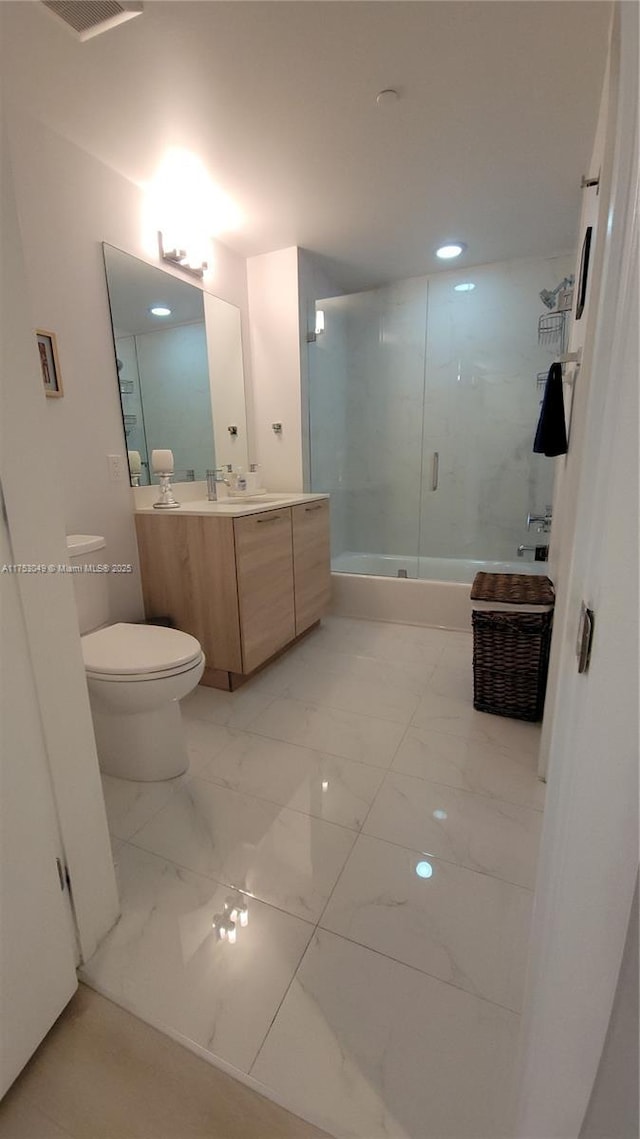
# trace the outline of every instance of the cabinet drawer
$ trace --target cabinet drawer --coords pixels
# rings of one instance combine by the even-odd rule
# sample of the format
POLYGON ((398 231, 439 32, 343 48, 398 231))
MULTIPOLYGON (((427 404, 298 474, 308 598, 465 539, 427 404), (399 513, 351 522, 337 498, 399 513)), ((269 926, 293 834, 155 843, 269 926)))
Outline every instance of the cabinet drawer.
POLYGON ((321 500, 314 502, 301 504, 292 508, 295 612, 296 636, 319 620, 326 610, 330 596, 330 559, 329 500, 321 500))
POLYGON ((234 519, 235 546, 242 649, 243 673, 251 672, 295 637, 291 509, 282 509, 234 519))

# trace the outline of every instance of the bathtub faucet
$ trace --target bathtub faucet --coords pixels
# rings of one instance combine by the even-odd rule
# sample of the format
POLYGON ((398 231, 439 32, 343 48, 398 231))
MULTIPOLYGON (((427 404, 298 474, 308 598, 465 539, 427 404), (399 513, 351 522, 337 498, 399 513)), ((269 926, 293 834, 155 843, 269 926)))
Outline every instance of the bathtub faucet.
POLYGON ((527 545, 520 545, 517 549, 517 556, 521 558, 523 557, 525 552, 534 552, 534 561, 547 561, 549 548, 548 545, 539 545, 535 546, 527 545))

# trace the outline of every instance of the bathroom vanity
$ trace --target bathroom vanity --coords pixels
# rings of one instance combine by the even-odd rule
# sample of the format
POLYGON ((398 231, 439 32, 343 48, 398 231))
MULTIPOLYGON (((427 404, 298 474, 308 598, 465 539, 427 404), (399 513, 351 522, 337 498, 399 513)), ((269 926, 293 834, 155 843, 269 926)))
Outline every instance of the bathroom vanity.
POLYGON ((206 654, 206 666, 201 684, 231 690, 239 686, 246 678, 316 624, 327 608, 330 590, 329 498, 325 494, 270 495, 254 501, 188 502, 173 510, 137 509, 135 517, 146 618, 169 617, 177 629, 195 635, 206 654))

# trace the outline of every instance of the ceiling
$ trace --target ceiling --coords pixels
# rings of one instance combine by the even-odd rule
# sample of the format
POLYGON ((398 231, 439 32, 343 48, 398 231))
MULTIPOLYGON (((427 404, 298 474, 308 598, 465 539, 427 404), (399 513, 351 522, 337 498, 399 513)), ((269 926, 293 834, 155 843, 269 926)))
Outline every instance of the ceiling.
POLYGON ((610 4, 556 0, 435 0, 363 2, 206 2, 147 0, 143 15, 82 45, 37 2, 3 2, 7 50, 3 64, 9 93, 22 107, 135 182, 148 182, 169 146, 187 147, 201 157, 214 181, 238 204, 244 218, 238 229, 219 238, 244 257, 296 244, 314 251, 345 290, 441 269, 433 250, 447 238, 466 241, 465 265, 559 252, 574 248, 580 204, 580 176, 587 172, 605 64, 610 4), (393 105, 378 107, 375 94, 391 86, 401 95, 393 105))

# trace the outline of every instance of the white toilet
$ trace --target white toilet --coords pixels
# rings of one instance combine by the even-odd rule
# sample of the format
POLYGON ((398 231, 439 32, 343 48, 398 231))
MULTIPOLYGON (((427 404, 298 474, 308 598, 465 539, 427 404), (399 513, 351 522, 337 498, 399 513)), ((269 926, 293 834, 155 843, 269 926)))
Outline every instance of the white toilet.
POLYGON ((67 539, 68 556, 72 567, 84 659, 100 768, 106 774, 130 780, 151 781, 174 778, 186 770, 188 762, 179 702, 198 684, 205 666, 205 656, 197 639, 186 633, 158 626, 123 623, 108 625, 108 573, 82 568, 106 563, 103 552, 106 545, 104 538, 91 535, 69 535, 67 539))

